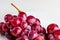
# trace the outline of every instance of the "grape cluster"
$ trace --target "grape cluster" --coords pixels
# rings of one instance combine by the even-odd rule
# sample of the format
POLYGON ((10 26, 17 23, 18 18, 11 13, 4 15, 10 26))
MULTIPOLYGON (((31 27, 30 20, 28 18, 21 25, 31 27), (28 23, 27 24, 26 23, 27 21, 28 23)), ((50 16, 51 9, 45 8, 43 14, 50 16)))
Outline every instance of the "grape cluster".
POLYGON ((27 16, 28 15, 24 12, 20 12, 18 15, 17 17, 17 15, 13 15, 9 14, 5 15, 4 18, 5 22, 0 22, 0 33, 5 35, 9 40, 37 40, 37 38, 39 38, 43 40, 45 40, 45 36, 46 32, 45 28, 43 28, 40 24, 40 20, 39 19, 34 17, 34 16, 31 15, 27 16), (43 38, 42 39, 42 37, 43 37, 43 38))
POLYGON ((47 35, 48 39, 46 40, 60 40, 60 29, 58 25, 54 23, 49 25, 48 24, 47 30, 48 34, 47 35))
MULTIPOLYGON (((19 14, 17 15, 6 14, 4 17, 4 22, 0 22, 0 34, 6 36, 8 40, 60 40, 60 30, 58 25, 54 23, 48 25, 47 30, 46 32, 46 29, 44 27, 43 28, 39 19, 34 17, 34 16, 31 15, 27 16, 28 15, 24 12, 18 10, 19 12, 19 14)), ((12 5, 17 9, 13 4, 12 5)))

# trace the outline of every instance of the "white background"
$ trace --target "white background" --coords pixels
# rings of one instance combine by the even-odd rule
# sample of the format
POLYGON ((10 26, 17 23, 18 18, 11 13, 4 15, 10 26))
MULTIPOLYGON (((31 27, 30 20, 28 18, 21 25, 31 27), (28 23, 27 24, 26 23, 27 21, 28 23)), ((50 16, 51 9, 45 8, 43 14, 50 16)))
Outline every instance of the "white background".
MULTIPOLYGON (((8 12, 9 13, 13 15, 18 15, 18 13, 16 9, 11 6, 11 3, 13 3, 19 7, 17 8, 19 8, 23 11, 27 13, 27 15, 31 15, 35 16, 35 17, 40 19, 41 21, 41 25, 46 28, 48 24, 53 23, 55 23, 59 25, 60 27, 60 0, 0 0, 0 22, 3 21, 4 21, 4 14, 5 16, 8 12)), ((0 40, 7 40, 5 39, 1 39, 2 37, 1 38, 0 36, 0 40)))

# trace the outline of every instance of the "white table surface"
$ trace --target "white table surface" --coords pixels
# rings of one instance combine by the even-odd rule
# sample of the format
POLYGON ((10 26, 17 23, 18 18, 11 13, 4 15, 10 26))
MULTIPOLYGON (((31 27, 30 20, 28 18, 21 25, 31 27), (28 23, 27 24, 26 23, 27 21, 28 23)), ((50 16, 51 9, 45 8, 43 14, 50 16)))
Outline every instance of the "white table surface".
MULTIPOLYGON (((0 22, 5 20, 4 19, 3 16, 4 18, 4 14, 5 16, 8 12, 9 13, 13 15, 18 15, 18 14, 17 10, 10 5, 10 3, 14 3, 16 5, 23 11, 27 13, 27 15, 31 15, 35 16, 35 17, 40 19, 41 21, 41 25, 46 28, 48 24, 53 23, 55 23, 59 25, 60 27, 60 0, 0 0, 0 22)), ((0 40, 7 40, 5 39, 0 36, 0 40)))

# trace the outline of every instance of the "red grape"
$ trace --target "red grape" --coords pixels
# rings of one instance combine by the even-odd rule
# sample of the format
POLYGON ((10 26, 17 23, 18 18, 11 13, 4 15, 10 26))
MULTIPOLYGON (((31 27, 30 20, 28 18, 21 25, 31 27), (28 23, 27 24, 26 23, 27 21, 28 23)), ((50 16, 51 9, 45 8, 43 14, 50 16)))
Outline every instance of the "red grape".
POLYGON ((6 16, 5 14, 4 20, 7 22, 11 20, 12 19, 12 15, 11 14, 7 14, 6 16))
POLYGON ((44 29, 41 25, 38 25, 34 24, 33 26, 32 24, 32 28, 31 26, 32 30, 35 30, 39 33, 46 33, 45 27, 44 29))
POLYGON ((3 24, 2 26, 2 30, 3 32, 7 32, 9 30, 6 24, 3 24))
POLYGON ((58 29, 58 25, 53 23, 49 25, 48 25, 47 29, 48 33, 53 33, 53 31, 58 29))
POLYGON ((11 21, 11 24, 14 26, 19 26, 21 22, 21 21, 18 17, 14 17, 11 21))
POLYGON ((20 25, 21 28, 24 29, 28 26, 27 22, 21 22, 20 25))
POLYGON ((48 36, 48 40, 55 40, 55 39, 53 34, 49 34, 48 36))
POLYGON ((40 25, 41 24, 39 19, 37 17, 36 20, 35 24, 40 25))
POLYGON ((27 21, 29 25, 33 25, 36 21, 35 17, 31 15, 27 17, 27 21))
POLYGON ((29 33, 29 39, 32 40, 38 36, 37 32, 33 30, 29 33))
POLYGON ((22 21, 26 21, 27 17, 27 14, 24 12, 19 12, 18 16, 22 21))
POLYGON ((55 30, 57 31, 54 31, 55 40, 60 40, 60 30, 55 30))
POLYGON ((12 35, 17 37, 21 32, 23 30, 19 27, 15 27, 12 29, 11 30, 12 35))

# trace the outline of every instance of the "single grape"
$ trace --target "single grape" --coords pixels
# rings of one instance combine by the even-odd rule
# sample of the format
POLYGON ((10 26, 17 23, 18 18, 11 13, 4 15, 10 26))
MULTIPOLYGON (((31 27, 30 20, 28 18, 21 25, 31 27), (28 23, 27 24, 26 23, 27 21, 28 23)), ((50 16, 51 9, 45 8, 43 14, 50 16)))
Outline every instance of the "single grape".
POLYGON ((4 23, 2 26, 2 30, 3 32, 7 32, 9 30, 6 24, 4 23))
POLYGON ((27 22, 21 22, 20 25, 21 28, 24 29, 28 26, 27 22))
POLYGON ((32 40, 38 36, 37 32, 33 30, 29 33, 29 39, 32 40))
POLYGON ((15 28, 11 29, 11 33, 12 35, 17 37, 21 32, 23 30, 19 27, 13 27, 15 28))
POLYGON ((35 24, 40 25, 41 23, 39 19, 37 17, 36 20, 35 24))
POLYGON ((27 17, 27 14, 24 12, 19 12, 18 16, 22 21, 26 21, 27 17))
POLYGON ((31 15, 29 16, 28 16, 26 21, 27 21, 29 25, 33 25, 36 21, 35 17, 31 15))
POLYGON ((28 35, 30 31, 31 30, 25 29, 21 32, 21 34, 19 35, 24 36, 22 35, 27 35, 28 37, 28 35))
POLYGON ((55 40, 55 38, 53 34, 48 34, 48 39, 46 40, 55 40))
POLYGON ((12 15, 10 14, 6 14, 4 17, 5 22, 7 22, 11 20, 12 19, 12 15))
POLYGON ((52 32, 59 29, 57 24, 53 23, 51 24, 49 24, 47 28, 47 32, 50 33, 54 33, 52 32))
POLYGON ((19 26, 21 22, 21 21, 18 17, 14 17, 11 21, 11 24, 14 26, 19 26))

